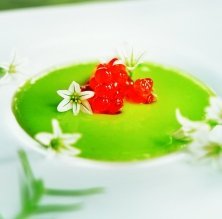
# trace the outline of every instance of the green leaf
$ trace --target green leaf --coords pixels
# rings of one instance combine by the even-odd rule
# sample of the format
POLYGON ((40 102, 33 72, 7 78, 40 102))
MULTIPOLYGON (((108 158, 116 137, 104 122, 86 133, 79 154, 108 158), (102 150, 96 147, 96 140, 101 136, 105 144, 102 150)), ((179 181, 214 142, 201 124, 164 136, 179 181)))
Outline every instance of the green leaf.
POLYGON ((5 68, 1 67, 0 68, 0 78, 2 78, 5 74, 6 76, 7 70, 5 68))
POLYGON ((97 188, 93 188, 77 190, 68 190, 52 189, 46 189, 45 192, 46 195, 55 196, 85 196, 92 195, 100 193, 101 193, 105 190, 104 189, 99 187, 97 188))
POLYGON ((29 215, 33 211, 34 211, 39 202, 44 194, 44 185, 42 180, 36 180, 35 178, 29 162, 26 153, 22 150, 21 149, 18 153, 22 166, 23 173, 21 177, 20 184, 21 182, 21 204, 22 204, 20 212, 16 218, 22 218, 26 217, 23 215, 29 215))
POLYGON ((60 213, 69 211, 73 211, 78 210, 82 208, 82 204, 80 203, 76 203, 78 204, 58 204, 42 205, 37 207, 35 211, 36 214, 55 213, 60 213))
POLYGON ((37 214, 54 213, 58 213, 78 210, 82 207, 82 203, 68 204, 52 204, 40 205, 42 197, 46 195, 51 196, 59 197, 60 196, 72 197, 77 196, 82 196, 91 195, 103 192, 103 188, 93 188, 77 190, 50 189, 45 188, 43 180, 35 178, 29 162, 25 151, 21 150, 18 152, 21 163, 23 172, 22 177, 20 181, 21 185, 21 201, 22 205, 20 211, 15 218, 18 219, 25 219, 37 214))

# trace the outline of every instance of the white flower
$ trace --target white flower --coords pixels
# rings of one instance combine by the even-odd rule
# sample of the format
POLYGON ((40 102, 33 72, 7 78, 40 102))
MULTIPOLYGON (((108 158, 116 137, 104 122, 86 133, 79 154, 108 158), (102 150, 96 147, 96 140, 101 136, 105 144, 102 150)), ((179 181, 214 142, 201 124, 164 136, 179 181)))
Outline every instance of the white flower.
POLYGON ((190 152, 194 155, 199 158, 222 158, 222 125, 217 125, 209 131, 207 132, 199 132, 201 133, 197 136, 195 136, 190 144, 188 144, 188 148, 190 152))
POLYGON ((130 52, 129 51, 125 51, 119 52, 120 61, 121 60, 122 60, 126 67, 130 75, 132 75, 132 73, 135 69, 141 62, 141 58, 143 57, 144 53, 138 54, 140 55, 135 55, 135 53, 132 48, 130 52))
POLYGON ((84 91, 82 92, 79 84, 74 81, 73 81, 69 87, 68 90, 59 90, 57 91, 58 95, 59 95, 64 98, 60 103, 57 108, 58 111, 60 112, 64 112, 72 109, 73 110, 73 114, 76 115, 78 114, 80 110, 85 113, 90 114, 92 114, 91 106, 87 100, 88 99, 94 96, 94 92, 92 91, 84 91))
POLYGON ((180 132, 176 133, 176 138, 179 139, 184 140, 184 138, 187 142, 187 148, 193 155, 199 159, 202 158, 221 158, 222 152, 222 125, 217 125, 213 127, 212 127, 205 121, 192 121, 187 118, 183 117, 182 115, 178 109, 176 111, 176 115, 177 119, 181 126, 180 132), (179 135, 177 135, 177 133, 179 133, 179 135))
POLYGON ((57 120, 53 118, 52 123, 53 133, 49 133, 45 132, 39 133, 35 135, 35 139, 44 146, 48 149, 53 152, 61 152, 66 153, 66 152, 71 155, 76 155, 80 153, 81 152, 77 149, 73 147, 73 143, 74 144, 78 141, 81 136, 82 135, 78 133, 72 134, 66 134, 62 133, 62 131, 57 120))
POLYGON ((190 120, 189 119, 184 117, 181 113, 179 109, 176 109, 176 116, 177 120, 180 124, 181 125, 181 129, 180 129, 184 135, 184 137, 192 138, 199 134, 203 132, 208 132, 210 130, 210 126, 206 123, 198 121, 194 121, 190 120))
POLYGON ((12 60, 9 64, 2 64, 0 67, 0 83, 2 84, 6 84, 12 81, 19 81, 19 82, 23 81, 26 77, 26 75, 22 73, 21 67, 21 63, 25 62, 23 61, 25 60, 21 61, 18 62, 17 58, 15 53, 12 60))
POLYGON ((222 98, 218 97, 211 97, 210 100, 210 105, 205 109, 206 115, 206 119, 209 121, 213 121, 217 123, 218 124, 222 124, 222 98))

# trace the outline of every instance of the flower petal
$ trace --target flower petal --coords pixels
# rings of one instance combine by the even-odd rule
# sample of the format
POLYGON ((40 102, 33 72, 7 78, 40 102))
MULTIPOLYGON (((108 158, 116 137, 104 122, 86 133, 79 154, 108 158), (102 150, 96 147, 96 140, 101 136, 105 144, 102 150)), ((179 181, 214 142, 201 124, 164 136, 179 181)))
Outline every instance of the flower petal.
POLYGON ((206 146, 201 144, 201 143, 194 141, 187 145, 188 147, 188 151, 190 151, 194 157, 198 158, 199 159, 205 157, 206 153, 205 149, 204 151, 204 146, 206 146))
POLYGON ((88 101, 87 100, 83 100, 81 103, 81 111, 88 114, 92 114, 92 110, 90 105, 88 101))
POLYGON ((211 130, 210 135, 210 141, 217 144, 222 145, 222 125, 218 125, 216 126, 211 130))
POLYGON ((83 136, 81 134, 77 133, 75 134, 63 134, 62 137, 63 140, 66 145, 74 144, 83 136))
POLYGON ((210 130, 210 126, 207 125, 207 124, 203 124, 205 125, 201 126, 193 132, 188 134, 190 135, 189 136, 192 140, 193 141, 200 143, 202 146, 207 145, 209 142, 210 130))
POLYGON ((0 78, 0 85, 4 85, 12 81, 12 78, 10 74, 8 73, 5 74, 5 75, 0 78))
POLYGON ((90 98, 94 96, 95 93, 92 91, 84 91, 82 92, 81 92, 80 96, 81 100, 85 100, 90 98))
POLYGON ((211 120, 216 122, 220 124, 222 124, 222 98, 218 97, 211 97, 210 100, 210 104, 205 110, 206 114, 206 118, 207 120, 211 120))
POLYGON ((70 98, 70 96, 72 93, 68 90, 58 90, 57 93, 58 95, 64 98, 70 98))
POLYGON ((58 106, 57 109, 59 112, 64 112, 69 110, 72 109, 72 104, 70 100, 71 99, 65 99, 61 101, 58 106))
POLYGON ((189 132, 194 131, 203 126, 204 125, 206 125, 202 122, 200 122, 192 121, 184 117, 181 113, 179 109, 176 109, 176 117, 178 121, 181 125, 183 127, 181 127, 184 132, 189 132))
POLYGON ((73 81, 69 87, 68 90, 72 93, 76 92, 74 93, 80 93, 81 91, 80 86, 77 82, 73 81))
POLYGON ((73 103, 73 107, 72 105, 73 109, 73 113, 75 116, 79 114, 80 108, 80 104, 76 103, 73 103))
POLYGON ((38 141, 42 144, 46 146, 50 146, 49 145, 51 141, 54 137, 52 134, 44 132, 40 133, 39 133, 35 135, 35 139, 38 141))
POLYGON ((59 151, 64 155, 74 156, 80 154, 81 151, 78 149, 69 145, 65 145, 65 148, 63 150, 59 151))
POLYGON ((58 137, 62 135, 62 131, 59 125, 59 124, 58 120, 54 119, 52 120, 52 124, 53 132, 54 136, 58 137))

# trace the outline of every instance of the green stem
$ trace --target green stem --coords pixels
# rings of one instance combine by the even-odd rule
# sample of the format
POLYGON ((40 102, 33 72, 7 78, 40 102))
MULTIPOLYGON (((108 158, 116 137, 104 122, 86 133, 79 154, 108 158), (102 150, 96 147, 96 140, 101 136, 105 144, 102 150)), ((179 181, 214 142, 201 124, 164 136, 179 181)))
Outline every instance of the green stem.
POLYGON ((55 196, 81 196, 92 195, 100 193, 104 191, 103 188, 93 188, 78 190, 66 190, 52 189, 48 188, 50 189, 45 189, 45 193, 46 195, 55 196))
POLYGON ((66 204, 68 205, 62 204, 63 205, 58 204, 54 204, 38 206, 35 211, 36 214, 42 214, 49 213, 62 212, 73 211, 78 210, 82 208, 82 204, 81 203, 78 203, 74 204, 66 204))
POLYGON ((133 73, 132 71, 128 70, 130 78, 132 79, 133 73))
POLYGON ((21 163, 23 168, 26 175, 27 176, 32 179, 34 179, 34 176, 29 162, 26 154, 25 151, 21 150, 18 151, 18 152, 21 163))

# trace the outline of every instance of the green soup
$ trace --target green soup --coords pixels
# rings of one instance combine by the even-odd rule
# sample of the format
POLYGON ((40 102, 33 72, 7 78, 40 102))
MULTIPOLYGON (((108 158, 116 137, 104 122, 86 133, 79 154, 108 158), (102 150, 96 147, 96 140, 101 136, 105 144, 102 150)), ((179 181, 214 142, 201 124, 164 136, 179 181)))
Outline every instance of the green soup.
POLYGON ((57 95, 56 91, 62 89, 67 89, 73 80, 83 85, 89 78, 94 70, 97 63, 89 63, 70 66, 54 70, 46 74, 34 81, 28 81, 19 89, 14 97, 13 104, 13 110, 16 118, 21 127, 33 138, 38 132, 52 132, 51 121, 54 117, 58 120, 64 132, 71 133, 77 132, 82 134, 82 137, 75 146, 81 150, 79 157, 84 158, 102 161, 134 161, 148 159, 165 155, 179 150, 183 148, 183 144, 172 140, 172 134, 180 127, 175 116, 175 111, 178 107, 184 115, 194 120, 199 120, 203 118, 204 114, 204 109, 208 103, 209 97, 213 92, 208 88, 195 79, 174 69, 166 68, 160 65, 149 63, 139 65, 134 73, 134 79, 147 77, 151 77, 154 81, 154 88, 158 98, 156 103, 150 104, 132 104, 125 101, 122 113, 115 115, 111 115, 97 114, 89 115, 81 113, 77 116, 74 116, 71 111, 59 113, 56 108, 62 99, 57 95))

